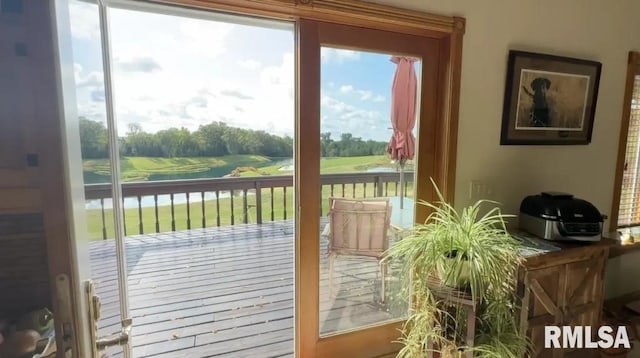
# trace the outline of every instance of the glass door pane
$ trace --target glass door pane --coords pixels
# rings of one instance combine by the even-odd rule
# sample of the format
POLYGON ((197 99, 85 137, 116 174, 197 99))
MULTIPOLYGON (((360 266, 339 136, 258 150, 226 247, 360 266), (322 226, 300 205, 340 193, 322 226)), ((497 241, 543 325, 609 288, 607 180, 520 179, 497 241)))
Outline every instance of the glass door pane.
POLYGON ((431 200, 431 192, 418 182, 435 176, 437 158, 433 156, 436 139, 436 129, 439 45, 437 41, 429 38, 380 30, 303 20, 300 25, 300 110, 301 116, 300 131, 307 139, 300 144, 300 222, 300 270, 299 305, 309 314, 300 323, 301 349, 309 354, 315 351, 320 356, 381 356, 393 353, 410 306, 409 294, 403 290, 398 264, 384 259, 386 249, 403 238, 423 214, 415 204, 418 199, 431 200), (408 109, 395 98, 408 101, 413 107, 408 109), (401 79, 395 74, 399 66, 403 68, 401 79), (400 96, 394 96, 394 87, 400 87, 400 96), (410 143, 412 148, 394 146, 403 143, 410 143), (402 154, 400 161, 389 153, 402 154), (389 143, 393 143, 394 150, 388 151, 389 143))
MULTIPOLYGON (((294 47, 293 24, 131 2, 114 2, 109 14, 115 119, 119 145, 124 239, 127 251, 127 282, 133 322, 132 348, 134 357, 283 356, 293 355, 293 277, 294 213, 293 209, 294 47)), ((90 176, 100 176, 99 166, 87 167, 90 176)))
POLYGON ((396 134, 394 145, 413 146, 406 149, 414 152, 416 135, 417 97, 419 86, 420 61, 414 58, 402 58, 410 64, 402 66, 397 76, 399 58, 387 53, 372 52, 323 46, 321 52, 321 159, 320 163, 322 215, 321 224, 323 228, 320 238, 320 335, 323 336, 406 318, 409 301, 402 295, 401 279, 397 265, 383 260, 386 249, 402 238, 403 233, 413 224, 414 196, 414 156, 400 160, 388 153, 389 142, 394 136, 394 128, 410 126, 407 130, 410 134, 396 134), (398 108, 398 95, 412 108, 407 111, 398 108), (394 77, 396 84, 396 105, 392 105, 394 98, 394 77), (402 117, 391 115, 394 108, 402 117), (411 86, 411 95, 405 92, 411 86))

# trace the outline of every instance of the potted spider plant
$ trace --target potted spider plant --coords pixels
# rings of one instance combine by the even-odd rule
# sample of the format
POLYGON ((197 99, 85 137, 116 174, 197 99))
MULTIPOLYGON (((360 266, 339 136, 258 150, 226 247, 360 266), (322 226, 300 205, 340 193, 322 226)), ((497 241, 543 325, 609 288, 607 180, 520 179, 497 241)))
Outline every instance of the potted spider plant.
POLYGON ((511 216, 502 214, 495 201, 481 200, 459 211, 446 202, 432 178, 438 201, 433 203, 422 201, 417 202, 428 207, 431 213, 423 224, 417 224, 409 235, 392 246, 388 251, 388 259, 397 263, 402 271, 405 299, 412 299, 412 311, 404 326, 402 340, 403 346, 398 358, 423 357, 429 351, 438 351, 443 358, 458 357, 466 350, 472 349, 477 357, 522 357, 530 348, 528 340, 518 329, 515 287, 517 280, 517 272, 523 257, 519 254, 520 242, 509 235, 504 220, 511 216), (458 307, 442 306, 442 297, 434 295, 433 287, 434 276, 438 278, 440 285, 451 286, 468 293, 476 305, 476 323, 474 347, 465 347, 463 342, 466 335, 466 312, 458 307))

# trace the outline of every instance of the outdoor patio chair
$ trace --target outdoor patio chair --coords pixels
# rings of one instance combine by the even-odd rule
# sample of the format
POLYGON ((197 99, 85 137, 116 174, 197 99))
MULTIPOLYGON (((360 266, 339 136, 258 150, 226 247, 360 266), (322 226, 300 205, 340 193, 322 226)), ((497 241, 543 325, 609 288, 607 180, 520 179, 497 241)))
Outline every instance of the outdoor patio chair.
POLYGON ((349 256, 371 257, 378 261, 381 278, 381 289, 380 298, 384 304, 386 297, 386 279, 387 269, 386 264, 383 260, 383 256, 389 245, 388 235, 392 208, 388 199, 362 199, 330 198, 330 207, 328 232, 329 286, 331 291, 333 286, 333 274, 335 258, 340 255, 349 256))

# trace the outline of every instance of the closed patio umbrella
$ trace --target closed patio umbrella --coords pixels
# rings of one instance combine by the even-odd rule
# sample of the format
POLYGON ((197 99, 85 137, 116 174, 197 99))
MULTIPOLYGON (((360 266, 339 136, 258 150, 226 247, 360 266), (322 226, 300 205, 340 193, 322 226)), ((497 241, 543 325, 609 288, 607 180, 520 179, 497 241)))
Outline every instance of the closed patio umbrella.
POLYGON ((398 161, 400 168, 400 208, 403 209, 404 183, 404 168, 406 161, 414 158, 415 146, 415 139, 412 132, 415 125, 416 114, 417 79, 413 64, 416 59, 406 57, 392 56, 391 61, 397 64, 397 66, 392 86, 391 99, 391 110, 390 119, 393 129, 393 134, 387 147, 387 151, 393 160, 398 161))

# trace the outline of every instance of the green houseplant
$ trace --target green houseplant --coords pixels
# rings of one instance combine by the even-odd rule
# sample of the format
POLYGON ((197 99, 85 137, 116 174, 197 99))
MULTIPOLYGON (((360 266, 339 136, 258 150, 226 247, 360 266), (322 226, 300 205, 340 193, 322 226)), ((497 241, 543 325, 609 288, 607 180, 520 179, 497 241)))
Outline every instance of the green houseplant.
POLYGON ((438 350, 443 358, 458 357, 465 349, 472 349, 477 357, 521 358, 529 349, 529 342, 517 327, 517 313, 515 289, 517 270, 522 261, 519 251, 520 243, 506 232, 505 220, 508 216, 501 213, 495 202, 482 200, 459 211, 445 201, 439 189, 432 180, 439 200, 433 204, 420 200, 419 204, 427 206, 431 212, 424 224, 418 224, 410 234, 392 246, 388 251, 388 258, 400 266, 404 283, 403 296, 412 299, 412 310, 403 330, 402 348, 397 358, 425 357, 428 351, 438 350), (464 347, 464 338, 466 334, 466 311, 443 303, 442 297, 435 295, 433 289, 433 276, 441 285, 454 286, 459 290, 468 292, 476 306, 476 323, 474 347, 464 347), (487 205, 493 206, 485 211, 487 205))

